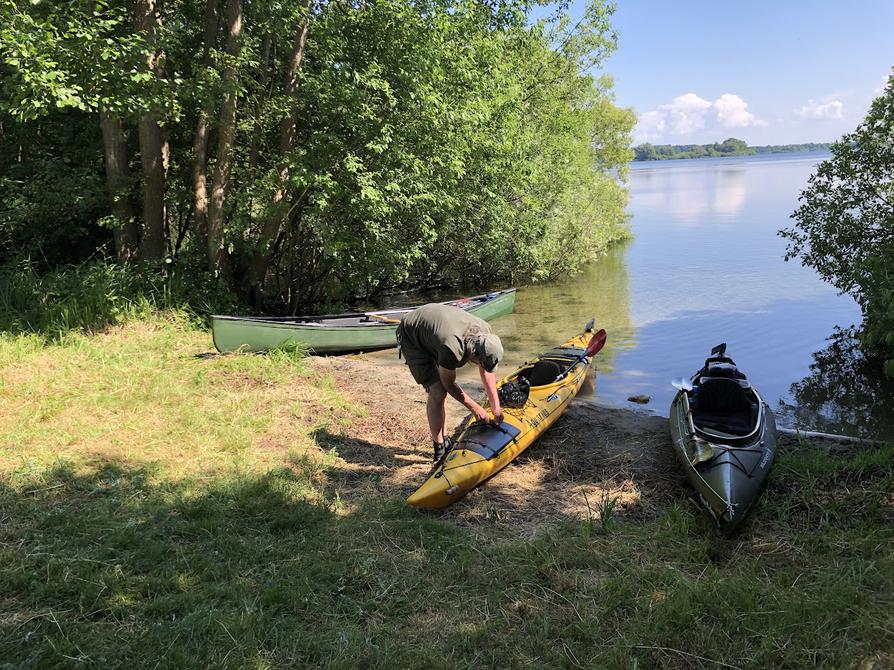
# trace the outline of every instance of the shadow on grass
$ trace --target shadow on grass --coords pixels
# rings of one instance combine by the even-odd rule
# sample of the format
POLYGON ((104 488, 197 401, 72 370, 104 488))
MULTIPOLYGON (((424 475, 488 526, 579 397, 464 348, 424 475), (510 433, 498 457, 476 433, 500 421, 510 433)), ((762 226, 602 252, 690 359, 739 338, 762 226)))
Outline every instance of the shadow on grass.
POLYGON ((358 466, 362 469, 367 467, 382 468, 398 468, 413 463, 424 462, 423 451, 406 447, 385 447, 379 444, 363 439, 344 434, 330 432, 327 427, 323 426, 312 430, 310 435, 322 449, 327 450, 335 449, 338 456, 353 465, 358 466))
MULTIPOLYGON (((81 664, 100 667, 260 667, 267 663, 292 667, 370 664, 376 648, 369 645, 383 619, 378 607, 399 618, 414 600, 411 564, 425 561, 429 549, 449 555, 448 530, 419 525, 403 539, 400 509, 387 524, 372 527, 341 513, 302 477, 286 469, 262 475, 232 475, 206 480, 158 483, 150 470, 107 462, 90 473, 78 474, 63 465, 32 478, 0 479, 0 667, 61 667, 81 664)), ((377 639, 376 646, 387 649, 396 639, 377 639)))
MULTIPOLYGON (((593 408, 585 403, 577 403, 543 436, 501 472, 446 509, 432 514, 436 518, 450 519, 462 525, 481 524, 503 526, 505 535, 528 538, 547 527, 606 515, 641 521, 657 518, 671 504, 687 495, 670 444, 665 421, 654 417, 593 408)), ((372 417, 335 433, 323 428, 312 435, 323 450, 333 450, 340 457, 331 474, 330 483, 340 497, 360 504, 372 497, 403 500, 425 481, 430 472, 430 443, 415 444, 406 436, 416 428, 404 422, 388 426, 373 425, 372 417)), ((389 415, 383 411, 375 412, 376 422, 389 415)))
POLYGON ((891 452, 828 461, 819 455, 781 462, 780 483, 799 487, 810 509, 837 506, 812 533, 789 527, 789 510, 764 507, 769 526, 760 541, 738 543, 736 551, 726 552, 696 525, 690 512, 675 503, 644 525, 621 524, 609 532, 584 533, 580 524, 561 524, 529 541, 491 546, 394 500, 345 508, 304 470, 228 474, 165 482, 153 468, 106 462, 78 472, 63 464, 49 471, 22 472, 0 477, 0 668, 100 667, 301 668, 612 667, 885 667, 892 638, 886 616, 892 582, 890 494, 891 452), (716 635, 717 631, 747 630, 749 635, 716 635), (844 483, 847 495, 832 495, 844 483))

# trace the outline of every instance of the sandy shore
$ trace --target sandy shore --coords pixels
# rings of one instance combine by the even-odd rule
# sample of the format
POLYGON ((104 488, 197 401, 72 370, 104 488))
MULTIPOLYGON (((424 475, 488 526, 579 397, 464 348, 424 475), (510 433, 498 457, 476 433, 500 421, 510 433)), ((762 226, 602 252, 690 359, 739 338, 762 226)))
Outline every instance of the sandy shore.
MULTIPOLYGON (((544 436, 501 473, 446 510, 434 514, 439 518, 450 519, 463 526, 485 525, 491 535, 497 526, 512 535, 528 536, 563 519, 584 519, 590 514, 597 518, 600 505, 614 500, 614 513, 630 521, 651 519, 676 500, 686 501, 689 491, 673 454, 666 419, 635 409, 609 407, 588 399, 574 401, 565 414, 544 436)), ((403 500, 423 481, 429 470, 430 446, 425 415, 425 395, 402 366, 383 365, 366 355, 311 359, 315 371, 331 374, 339 391, 363 412, 347 425, 315 435, 321 447, 336 450, 338 456, 333 483, 342 499, 352 503, 373 497, 403 500)), ((467 413, 458 403, 448 399, 448 425, 458 426, 467 413)), ((483 395, 480 383, 463 382, 465 390, 479 397, 483 395)), ((782 438, 781 449, 797 443, 793 438, 782 438)))

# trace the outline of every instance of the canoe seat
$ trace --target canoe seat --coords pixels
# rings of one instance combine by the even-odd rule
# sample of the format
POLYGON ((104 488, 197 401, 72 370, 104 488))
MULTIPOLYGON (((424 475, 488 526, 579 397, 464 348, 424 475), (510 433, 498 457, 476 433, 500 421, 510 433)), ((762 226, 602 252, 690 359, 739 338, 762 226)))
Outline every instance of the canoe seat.
POLYGON ((744 388, 736 380, 727 378, 709 378, 702 381, 698 387, 697 400, 693 409, 693 420, 697 426, 721 431, 734 435, 746 435, 754 429, 757 417, 756 406, 748 397, 744 388))
POLYGON ((528 380, 532 387, 546 385, 554 382, 556 378, 562 371, 558 363, 552 360, 540 360, 528 370, 522 373, 528 380))

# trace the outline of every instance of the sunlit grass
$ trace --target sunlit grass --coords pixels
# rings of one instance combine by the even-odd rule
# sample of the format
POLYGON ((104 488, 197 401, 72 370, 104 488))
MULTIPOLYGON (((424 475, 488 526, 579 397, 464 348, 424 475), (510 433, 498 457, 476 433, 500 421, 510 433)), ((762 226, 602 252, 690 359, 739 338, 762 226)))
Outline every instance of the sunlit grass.
POLYGON ((69 332, 59 343, 44 342, 36 335, 4 336, 0 341, 0 366, 4 370, 0 390, 0 469, 8 471, 25 463, 47 466, 61 459, 83 463, 109 458, 137 464, 156 463, 169 476, 240 465, 255 468, 281 462, 280 456, 252 449, 276 432, 276 445, 284 449, 314 446, 304 422, 294 420, 288 444, 282 442, 283 424, 290 421, 289 408, 300 402, 330 406, 343 421, 351 416, 329 378, 311 378, 300 352, 275 352, 267 356, 242 355, 222 356, 210 353, 208 334, 193 328, 173 313, 166 318, 130 322, 95 336, 69 332))

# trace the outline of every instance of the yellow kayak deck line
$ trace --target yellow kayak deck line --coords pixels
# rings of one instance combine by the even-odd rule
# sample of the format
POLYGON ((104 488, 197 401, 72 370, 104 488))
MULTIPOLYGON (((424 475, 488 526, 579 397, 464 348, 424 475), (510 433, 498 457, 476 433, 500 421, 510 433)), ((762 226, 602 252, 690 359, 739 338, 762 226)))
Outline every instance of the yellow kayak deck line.
POLYGON ((527 402, 520 408, 503 408, 504 420, 500 426, 478 422, 469 425, 460 433, 446 457, 438 467, 432 471, 426 480, 406 501, 412 506, 427 509, 444 508, 455 502, 471 490, 503 469, 525 450, 561 416, 584 382, 591 360, 585 357, 575 363, 585 352, 592 333, 587 331, 548 351, 500 381, 498 387, 528 373, 539 361, 554 361, 565 374, 557 381, 543 385, 531 386, 527 402))

